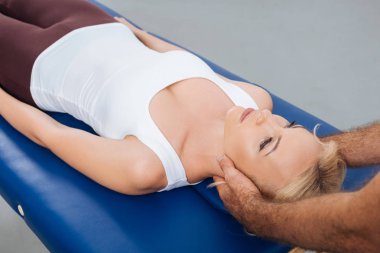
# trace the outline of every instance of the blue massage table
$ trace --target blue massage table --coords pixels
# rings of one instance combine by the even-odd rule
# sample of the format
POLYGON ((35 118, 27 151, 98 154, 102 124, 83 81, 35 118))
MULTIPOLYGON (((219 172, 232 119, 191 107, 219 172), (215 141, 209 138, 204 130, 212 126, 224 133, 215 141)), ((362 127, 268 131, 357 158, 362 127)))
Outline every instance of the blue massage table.
MULTIPOLYGON (((265 253, 286 252, 290 246, 277 244, 260 238, 247 235, 242 228, 224 208, 215 189, 205 188, 212 180, 207 180, 195 186, 180 188, 167 192, 138 196, 129 196, 120 194, 103 187, 74 170, 48 150, 33 143, 10 126, 4 119, 0 117, 0 193, 14 211, 20 215, 31 229, 51 252, 102 252, 106 253, 125 252, 139 253, 214 252, 222 253, 255 252, 265 253)), ((274 103, 274 112, 290 119, 295 119, 310 129, 322 121, 279 98, 273 95, 274 103)), ((347 190, 358 188, 372 177, 379 169, 373 167, 348 172, 344 185, 347 190)), ((48 113, 62 123, 94 133, 90 127, 66 114, 56 113, 48 113)), ((242 79, 207 60, 203 58, 216 72, 234 80, 242 79)), ((336 132, 335 128, 324 122, 319 132, 321 135, 336 132)), ((120 15, 96 2, 92 2, 115 17, 120 15)))

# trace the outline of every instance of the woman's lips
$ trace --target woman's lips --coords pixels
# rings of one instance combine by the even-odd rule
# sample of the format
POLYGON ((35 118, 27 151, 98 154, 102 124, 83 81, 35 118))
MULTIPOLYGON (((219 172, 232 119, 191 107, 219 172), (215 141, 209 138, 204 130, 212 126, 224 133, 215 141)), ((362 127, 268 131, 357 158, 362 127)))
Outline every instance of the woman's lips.
POLYGON ((240 120, 241 124, 247 116, 252 112, 255 110, 252 108, 248 108, 244 110, 241 116, 240 120))

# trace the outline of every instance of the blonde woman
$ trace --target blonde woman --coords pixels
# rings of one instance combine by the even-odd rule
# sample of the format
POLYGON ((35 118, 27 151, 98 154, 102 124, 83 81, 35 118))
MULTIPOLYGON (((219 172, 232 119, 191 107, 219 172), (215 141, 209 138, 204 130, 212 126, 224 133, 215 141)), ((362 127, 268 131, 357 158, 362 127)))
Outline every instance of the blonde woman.
POLYGON ((50 150, 78 171, 105 187, 121 193, 137 195, 166 190, 197 183, 210 176, 224 177, 216 158, 224 154, 228 155, 242 172, 255 182, 263 194, 271 198, 283 192, 300 197, 338 190, 344 176, 344 168, 333 144, 321 144, 314 135, 301 126, 272 113, 272 99, 264 89, 247 83, 230 80, 216 74, 197 56, 163 41, 131 25, 124 19, 116 20, 88 2, 75 0, 50 1, 0 0, 0 84, 0 114, 15 128, 34 142, 50 150), (91 126, 98 135, 63 125, 47 115, 42 110, 68 113, 91 126))

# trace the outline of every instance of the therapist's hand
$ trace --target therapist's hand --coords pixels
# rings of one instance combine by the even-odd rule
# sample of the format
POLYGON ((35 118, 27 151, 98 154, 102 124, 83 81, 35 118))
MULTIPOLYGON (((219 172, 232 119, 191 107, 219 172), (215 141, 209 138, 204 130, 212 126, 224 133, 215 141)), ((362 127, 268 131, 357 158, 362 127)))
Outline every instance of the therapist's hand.
POLYGON ((250 215, 251 209, 253 207, 252 203, 264 201, 258 189, 253 182, 242 173, 236 169, 232 161, 226 156, 225 156, 218 160, 220 166, 224 173, 224 179, 220 177, 214 176, 215 182, 226 182, 222 184, 217 184, 217 189, 221 198, 224 203, 225 207, 230 211, 232 215, 242 223, 247 226, 247 219, 250 215))

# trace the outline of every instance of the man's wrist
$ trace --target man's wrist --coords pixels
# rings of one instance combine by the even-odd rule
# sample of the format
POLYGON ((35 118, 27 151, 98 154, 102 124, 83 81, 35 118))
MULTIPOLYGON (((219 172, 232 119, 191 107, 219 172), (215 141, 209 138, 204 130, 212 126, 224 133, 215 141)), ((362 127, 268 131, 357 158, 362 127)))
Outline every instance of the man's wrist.
POLYGON ((243 209, 243 215, 241 215, 241 221, 245 228, 247 232, 253 234, 257 234, 261 236, 268 237, 273 233, 272 228, 276 229, 271 225, 275 223, 275 218, 277 215, 277 204, 266 200, 261 197, 254 196, 256 198, 252 198, 247 204, 243 206, 242 211, 243 209))
POLYGON ((358 167, 372 165, 380 163, 380 122, 375 122, 373 123, 359 128, 329 136, 323 137, 320 139, 323 141, 335 141, 338 145, 339 151, 342 157, 346 162, 348 166, 354 167, 358 167))

